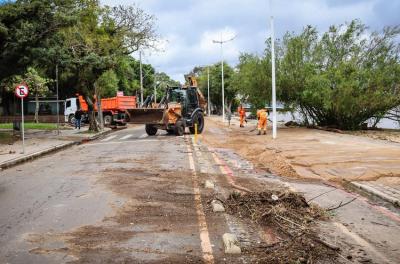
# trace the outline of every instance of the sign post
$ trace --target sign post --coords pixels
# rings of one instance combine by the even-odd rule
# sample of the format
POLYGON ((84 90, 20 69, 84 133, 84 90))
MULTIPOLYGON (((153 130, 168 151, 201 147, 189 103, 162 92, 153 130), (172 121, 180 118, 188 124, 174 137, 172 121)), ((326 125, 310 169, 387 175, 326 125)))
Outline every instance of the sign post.
POLYGON ((21 121, 22 135, 22 139, 23 149, 22 154, 26 153, 25 152, 24 135, 24 107, 23 102, 24 98, 28 96, 29 92, 29 89, 27 85, 25 84, 20 84, 16 86, 15 92, 16 96, 20 98, 21 100, 21 121))

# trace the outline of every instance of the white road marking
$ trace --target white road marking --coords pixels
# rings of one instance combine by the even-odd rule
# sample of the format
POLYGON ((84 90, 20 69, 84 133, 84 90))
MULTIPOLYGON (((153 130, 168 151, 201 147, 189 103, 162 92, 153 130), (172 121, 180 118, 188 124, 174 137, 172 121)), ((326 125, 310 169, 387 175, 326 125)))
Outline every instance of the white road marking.
POLYGON ((125 137, 120 138, 120 140, 124 140, 129 138, 133 136, 132 134, 128 134, 128 135, 123 136, 125 137))
POLYGON ((110 140, 116 137, 117 137, 117 135, 114 135, 110 136, 106 138, 101 140, 103 142, 109 141, 110 140))
POLYGON ((200 194, 199 183, 198 177, 195 168, 194 161, 192 151, 189 145, 191 143, 187 143, 186 142, 190 168, 192 172, 192 178, 196 211, 198 222, 200 234, 201 246, 203 254, 203 258, 205 263, 214 263, 213 251, 210 240, 205 216, 200 194))
POLYGON ((139 139, 147 138, 149 136, 146 134, 144 134, 140 136, 139 139))
POLYGON ((122 141, 104 142, 92 143, 81 145, 84 146, 93 146, 102 145, 119 144, 133 143, 148 142, 160 142, 160 140, 155 139, 141 140, 137 139, 139 140, 132 140, 122 141))

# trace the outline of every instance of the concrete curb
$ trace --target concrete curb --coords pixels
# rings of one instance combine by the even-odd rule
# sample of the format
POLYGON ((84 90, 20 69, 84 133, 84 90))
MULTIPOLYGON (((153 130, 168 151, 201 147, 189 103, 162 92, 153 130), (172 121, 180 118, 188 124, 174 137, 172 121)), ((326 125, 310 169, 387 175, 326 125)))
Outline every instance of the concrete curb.
POLYGON ((395 205, 396 206, 400 206, 400 202, 399 200, 388 195, 370 186, 366 185, 356 182, 350 182, 350 184, 357 188, 358 188, 368 193, 376 196, 382 199, 395 205))
POLYGON ((80 140, 65 143, 61 144, 42 150, 29 154, 25 156, 16 158, 0 163, 0 169, 3 170, 23 163, 29 161, 36 159, 45 155, 59 151, 65 149, 74 145, 82 144, 82 143, 91 141, 108 134, 114 131, 112 130, 107 130, 109 131, 104 131, 96 134, 88 138, 84 138, 80 140))

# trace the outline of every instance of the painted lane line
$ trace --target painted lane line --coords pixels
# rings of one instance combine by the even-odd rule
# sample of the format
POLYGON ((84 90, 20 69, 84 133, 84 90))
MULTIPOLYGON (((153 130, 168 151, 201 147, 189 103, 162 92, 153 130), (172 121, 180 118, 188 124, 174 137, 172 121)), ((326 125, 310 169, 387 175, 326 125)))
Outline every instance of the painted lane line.
POLYGON ((120 138, 120 140, 124 140, 129 138, 133 136, 132 134, 128 134, 128 135, 123 136, 125 137, 120 138))
POLYGON ((134 143, 149 142, 162 142, 162 140, 153 139, 152 141, 151 139, 143 140, 138 139, 136 140, 119 141, 109 142, 101 142, 95 143, 85 144, 85 146, 94 146, 101 145, 118 144, 134 143))
POLYGON ((203 254, 203 258, 205 263, 214 263, 213 251, 211 244, 205 216, 200 194, 199 183, 198 177, 195 169, 194 160, 191 148, 188 141, 186 143, 188 156, 190 169, 192 172, 192 181, 194 193, 194 197, 199 228, 200 234, 201 246, 203 254))
POLYGON ((139 136, 139 139, 147 138, 149 136, 146 134, 141 134, 143 135, 139 136))
POLYGON ((110 140, 116 137, 117 137, 117 135, 114 135, 110 136, 106 138, 101 140, 103 142, 109 141, 110 140))

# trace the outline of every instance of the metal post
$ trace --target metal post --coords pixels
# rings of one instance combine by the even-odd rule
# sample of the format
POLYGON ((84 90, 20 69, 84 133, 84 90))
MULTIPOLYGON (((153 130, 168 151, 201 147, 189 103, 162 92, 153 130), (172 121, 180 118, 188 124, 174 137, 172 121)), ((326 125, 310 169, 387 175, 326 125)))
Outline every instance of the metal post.
POLYGON ((140 81, 141 97, 141 104, 142 106, 144 101, 143 98, 143 80, 142 65, 142 58, 141 51, 139 51, 140 67, 140 81))
POLYGON ((208 84, 207 82, 208 98, 208 116, 212 115, 211 114, 210 105, 210 80, 209 65, 207 68, 207 78, 208 84))
POLYGON ((220 43, 221 51, 221 74, 222 90, 222 105, 223 113, 222 117, 224 123, 225 120, 225 111, 224 88, 224 71, 223 58, 222 37, 221 35, 221 45, 220 43))
POLYGON ((220 41, 213 40, 213 43, 218 43, 220 44, 221 52, 221 70, 222 94, 222 115, 223 123, 225 120, 225 110, 224 85, 224 74, 223 57, 223 49, 222 45, 227 42, 232 41, 236 36, 233 37, 233 38, 226 40, 222 40, 222 35, 221 33, 221 37, 220 41))
POLYGON ((156 85, 157 87, 156 78, 156 72, 154 75, 154 101, 155 105, 157 101, 156 98, 156 85))
POLYGON ((56 64, 56 91, 57 101, 56 99, 57 103, 57 135, 61 134, 60 133, 59 124, 59 90, 58 73, 58 64, 56 64))
POLYGON ((272 136, 274 140, 277 136, 277 126, 276 107, 276 92, 275 73, 275 57, 274 38, 274 27, 273 16, 271 16, 271 51, 272 75, 272 97, 273 119, 273 131, 272 136))
POLYGON ((24 136, 24 111, 23 96, 21 99, 21 117, 22 117, 21 119, 22 123, 21 121, 22 131, 22 137, 23 149, 22 154, 26 153, 25 152, 24 136))

